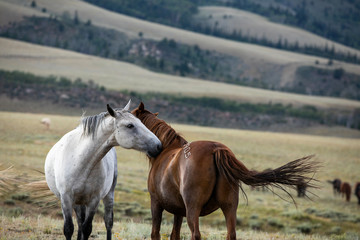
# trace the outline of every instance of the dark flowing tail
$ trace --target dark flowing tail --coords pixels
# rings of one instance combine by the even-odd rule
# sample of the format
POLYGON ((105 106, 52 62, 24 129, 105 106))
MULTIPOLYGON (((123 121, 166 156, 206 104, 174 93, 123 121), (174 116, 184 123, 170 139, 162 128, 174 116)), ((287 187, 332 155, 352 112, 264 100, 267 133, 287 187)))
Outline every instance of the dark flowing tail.
POLYGON ((304 185, 308 188, 317 188, 317 186, 313 183, 318 181, 312 178, 320 166, 318 162, 311 160, 314 155, 307 156, 290 162, 282 166, 272 170, 267 170, 260 172, 248 170, 244 164, 236 159, 235 155, 227 147, 220 147, 214 150, 214 159, 218 170, 227 180, 230 184, 239 186, 245 197, 247 196, 241 186, 241 182, 254 187, 263 186, 267 187, 271 186, 282 190, 288 194, 293 201, 295 204, 295 202, 292 196, 283 186, 288 186, 294 189, 299 185, 304 185))

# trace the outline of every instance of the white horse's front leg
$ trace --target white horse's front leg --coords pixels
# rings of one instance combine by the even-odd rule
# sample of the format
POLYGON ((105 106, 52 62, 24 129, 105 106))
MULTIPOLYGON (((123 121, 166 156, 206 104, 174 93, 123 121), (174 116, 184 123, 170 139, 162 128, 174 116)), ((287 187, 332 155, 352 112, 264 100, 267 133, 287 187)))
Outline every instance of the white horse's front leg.
POLYGON ((101 198, 95 198, 91 200, 91 202, 87 205, 86 210, 86 215, 85 220, 82 226, 83 239, 86 240, 88 239, 92 231, 92 222, 98 206, 100 199, 101 198))
POLYGON ((67 240, 71 240, 74 230, 74 225, 72 219, 72 215, 73 205, 71 197, 63 195, 62 197, 61 195, 61 203, 62 211, 64 219, 64 227, 63 231, 65 236, 67 240))
POLYGON ((82 227, 85 220, 86 208, 84 205, 77 205, 74 207, 74 211, 75 209, 78 225, 78 235, 77 239, 80 240, 82 239, 82 227))

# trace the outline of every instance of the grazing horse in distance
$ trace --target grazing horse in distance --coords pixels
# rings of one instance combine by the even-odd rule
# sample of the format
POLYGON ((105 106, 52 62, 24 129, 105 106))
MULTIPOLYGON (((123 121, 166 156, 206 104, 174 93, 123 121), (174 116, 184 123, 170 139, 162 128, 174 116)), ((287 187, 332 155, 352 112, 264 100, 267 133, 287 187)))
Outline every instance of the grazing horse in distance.
POLYGON ((107 232, 107 240, 111 239, 111 231, 113 224, 113 213, 114 191, 117 179, 117 163, 116 152, 114 146, 120 146, 127 149, 133 149, 147 153, 151 157, 156 157, 159 153, 161 149, 161 143, 157 137, 142 124, 140 120, 135 117, 128 111, 130 100, 124 109, 113 109, 108 105, 108 111, 94 116, 84 117, 81 124, 75 129, 64 135, 51 149, 46 157, 45 166, 45 175, 48 186, 53 193, 61 200, 61 204, 64 221, 64 234, 67 240, 70 240, 74 231, 74 225, 72 219, 72 213, 74 208, 76 214, 78 226, 78 240, 88 239, 92 230, 92 221, 100 200, 102 199, 105 207, 104 219, 107 232))
POLYGON ((337 179, 332 180, 334 181, 328 180, 327 182, 333 185, 333 190, 334 196, 342 194, 341 193, 341 184, 342 184, 341 180, 336 178, 337 179))
POLYGON ((306 196, 306 192, 307 184, 303 182, 301 183, 300 183, 296 185, 298 196, 299 197, 304 197, 306 196))
POLYGON ((41 124, 44 124, 47 130, 51 129, 50 128, 51 123, 51 119, 49 118, 42 118, 41 120, 41 124))
POLYGON ((360 182, 357 182, 355 186, 354 192, 356 197, 358 198, 358 203, 360 206, 360 182))
POLYGON ((145 109, 144 104, 140 103, 138 107, 132 111, 160 140, 164 150, 156 157, 149 157, 151 167, 148 178, 148 188, 151 199, 152 225, 151 240, 160 240, 160 229, 163 211, 166 210, 174 215, 173 228, 170 239, 179 240, 183 217, 187 217, 187 222, 191 232, 191 240, 198 240, 202 238, 199 229, 199 216, 205 216, 220 208, 225 216, 227 228, 227 240, 236 240, 236 213, 238 205, 239 189, 246 195, 241 186, 241 182, 251 186, 259 187, 268 185, 282 189, 291 196, 281 185, 289 186, 293 188, 300 182, 305 182, 310 187, 315 187, 310 181, 314 179, 305 175, 314 173, 318 166, 316 162, 310 161, 312 156, 305 157, 288 163, 274 170, 258 172, 248 170, 244 164, 237 159, 232 151, 222 143, 211 141, 202 141, 188 142, 164 121, 157 118, 157 114, 152 113, 145 109))
POLYGON ((344 181, 341 185, 341 186, 340 190, 343 198, 345 196, 346 197, 346 201, 348 202, 350 201, 351 193, 351 187, 349 183, 345 182, 344 181))

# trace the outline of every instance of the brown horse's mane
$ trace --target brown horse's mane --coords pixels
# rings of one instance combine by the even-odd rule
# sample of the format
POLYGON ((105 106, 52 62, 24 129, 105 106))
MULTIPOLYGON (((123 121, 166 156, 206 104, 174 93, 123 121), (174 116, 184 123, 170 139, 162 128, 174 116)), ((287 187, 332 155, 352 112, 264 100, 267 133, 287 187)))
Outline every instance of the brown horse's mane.
POLYGON ((163 120, 159 119, 155 115, 151 113, 146 113, 148 114, 143 114, 139 117, 145 126, 157 136, 161 142, 164 149, 168 147, 176 141, 178 141, 179 145, 178 147, 181 147, 188 142, 169 125, 163 120))

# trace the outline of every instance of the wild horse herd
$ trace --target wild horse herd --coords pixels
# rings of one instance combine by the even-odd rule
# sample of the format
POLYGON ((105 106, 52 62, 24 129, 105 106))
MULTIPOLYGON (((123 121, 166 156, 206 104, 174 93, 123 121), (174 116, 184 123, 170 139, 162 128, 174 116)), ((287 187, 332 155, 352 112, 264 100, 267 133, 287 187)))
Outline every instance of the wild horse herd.
MULTIPOLYGON (((334 196, 340 196, 345 197, 346 201, 349 202, 351 197, 351 191, 352 193, 351 186, 348 182, 343 182, 339 179, 335 178, 337 179, 332 180, 328 180, 329 183, 332 184, 333 188, 334 196)), ((355 183, 354 192, 355 195, 358 199, 358 203, 360 206, 360 182, 355 183)))
MULTIPOLYGON (((77 239, 88 239, 92 230, 92 220, 101 199, 105 207, 104 219, 107 232, 107 239, 111 239, 113 222, 114 189, 117 182, 117 158, 114 146, 120 146, 127 149, 133 149, 147 153, 150 164, 150 171, 148 177, 148 190, 150 194, 152 221, 151 239, 160 240, 160 229, 163 210, 173 214, 174 220, 170 239, 179 240, 181 227, 184 217, 186 217, 192 240, 201 239, 199 228, 199 217, 208 215, 218 209, 222 211, 225 217, 227 229, 227 240, 236 240, 236 213, 238 204, 239 192, 246 196, 241 183, 254 187, 267 187, 271 190, 277 188, 285 192, 295 202, 294 198, 286 187, 300 190, 300 196, 306 196, 305 189, 318 187, 317 180, 312 178, 321 165, 309 156, 297 159, 277 168, 262 171, 250 170, 240 161, 228 147, 221 143, 214 141, 197 141, 189 142, 164 121, 158 118, 156 113, 152 113, 146 109, 142 102, 135 110, 129 111, 130 102, 122 109, 114 109, 107 105, 107 111, 94 116, 84 117, 80 125, 75 129, 64 135, 52 148, 47 155, 45 163, 45 173, 47 186, 60 199, 64 220, 64 234, 67 239, 71 239, 74 231, 74 226, 71 213, 75 210, 78 227, 77 239)), ((346 193, 352 189, 344 183, 340 184, 335 183, 334 190, 346 193)), ((360 202, 360 183, 355 188, 360 202)))

